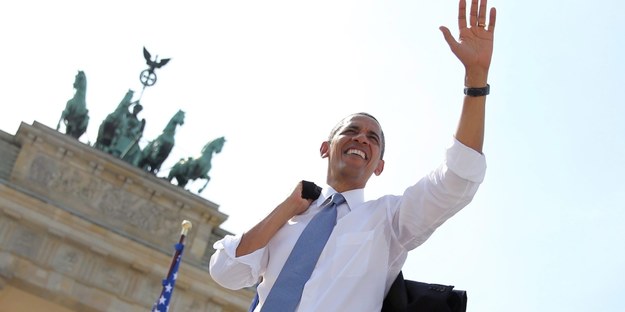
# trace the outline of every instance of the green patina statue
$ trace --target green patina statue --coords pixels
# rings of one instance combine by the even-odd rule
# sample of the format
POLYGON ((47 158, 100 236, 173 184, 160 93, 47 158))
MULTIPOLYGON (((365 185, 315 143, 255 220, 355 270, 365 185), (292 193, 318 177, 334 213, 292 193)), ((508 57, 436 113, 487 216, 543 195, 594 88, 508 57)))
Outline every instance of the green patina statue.
POLYGON ((88 111, 86 107, 86 90, 87 82, 85 73, 82 71, 78 71, 74 81, 73 87, 75 88, 75 94, 71 99, 67 101, 66 106, 57 125, 56 130, 58 131, 62 122, 65 126, 65 133, 77 139, 79 139, 85 132, 87 128, 89 120, 88 111))
MULTIPOLYGON (((139 119, 138 114, 144 109, 139 100, 133 101, 134 91, 129 89, 113 112, 107 115, 104 121, 100 124, 96 141, 93 147, 123 160, 137 167, 156 175, 174 147, 175 142, 174 138, 177 127, 184 124, 185 112, 179 109, 170 120, 161 133, 155 140, 149 142, 144 149, 140 148, 138 141, 142 138, 146 123, 145 119, 139 119)), ((175 178, 178 186, 184 188, 190 180, 205 179, 205 184, 198 192, 202 192, 210 180, 208 173, 211 168, 211 161, 213 154, 220 153, 226 140, 223 136, 208 143, 203 147, 201 156, 194 158, 182 159, 172 167, 166 179, 170 182, 175 178)), ((85 133, 89 120, 88 111, 86 107, 86 77, 83 71, 78 71, 74 82, 75 94, 67 103, 56 128, 58 132, 62 122, 65 126, 66 134, 78 139, 85 133)), ((153 60, 151 55, 144 47, 144 56, 149 67, 147 70, 143 71, 140 77, 144 88, 154 85, 156 81, 155 69, 159 68, 168 63, 170 59, 153 60)))
POLYGON ((146 123, 145 119, 139 120, 138 115, 143 109, 143 107, 138 101, 135 102, 131 113, 127 111, 126 118, 126 127, 117 141, 117 149, 122 151, 120 158, 136 166, 141 159, 142 153, 138 143, 142 136, 146 123))
POLYGON ((129 89, 113 113, 109 114, 102 123, 99 128, 98 136, 94 147, 105 152, 125 160, 136 165, 140 151, 138 146, 138 142, 142 135, 145 125, 145 119, 139 120, 137 115, 142 110, 142 106, 137 102, 131 102, 134 92, 129 89), (130 112, 130 106, 134 104, 132 112, 130 112))
POLYGON ((220 137, 204 145, 201 156, 195 159, 190 157, 187 159, 182 159, 173 166, 168 175, 167 180, 171 182, 174 177, 177 181, 177 185, 184 188, 189 180, 202 179, 206 179, 206 182, 203 187, 199 189, 198 193, 201 193, 207 185, 210 179, 208 173, 211 168, 211 161, 213 153, 220 153, 226 141, 224 137, 220 137))
POLYGON ((174 137, 177 126, 184 124, 185 113, 180 109, 171 119, 164 129, 161 135, 158 136, 156 140, 149 142, 142 152, 139 160, 137 166, 145 170, 155 174, 159 171, 162 164, 169 155, 175 143, 174 137))

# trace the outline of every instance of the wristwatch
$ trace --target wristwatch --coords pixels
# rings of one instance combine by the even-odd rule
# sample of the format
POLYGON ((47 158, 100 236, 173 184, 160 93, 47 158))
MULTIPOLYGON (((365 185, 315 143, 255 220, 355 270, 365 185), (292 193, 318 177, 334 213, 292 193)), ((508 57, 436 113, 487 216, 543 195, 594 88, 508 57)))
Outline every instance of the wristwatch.
POLYGON ((473 88, 469 87, 464 88, 464 94, 470 96, 474 97, 485 96, 489 94, 490 92, 490 85, 488 84, 487 83, 486 87, 477 88, 473 88))

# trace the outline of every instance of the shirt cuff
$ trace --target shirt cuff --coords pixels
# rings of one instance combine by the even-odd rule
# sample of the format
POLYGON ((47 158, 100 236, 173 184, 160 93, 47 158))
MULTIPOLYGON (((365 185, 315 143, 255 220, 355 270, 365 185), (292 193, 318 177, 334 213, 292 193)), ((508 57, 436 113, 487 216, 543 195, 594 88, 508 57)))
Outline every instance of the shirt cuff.
POLYGON ((237 235, 227 235, 222 239, 214 243, 213 248, 217 250, 222 250, 231 260, 247 265, 252 268, 253 272, 258 272, 263 255, 265 251, 266 247, 261 248, 249 254, 238 257, 236 257, 236 250, 242 238, 242 234, 237 235))
POLYGON ((452 146, 447 149, 446 158, 446 163, 447 167, 460 177, 473 182, 480 183, 484 180, 486 168, 486 161, 484 155, 463 144, 454 138, 452 146))

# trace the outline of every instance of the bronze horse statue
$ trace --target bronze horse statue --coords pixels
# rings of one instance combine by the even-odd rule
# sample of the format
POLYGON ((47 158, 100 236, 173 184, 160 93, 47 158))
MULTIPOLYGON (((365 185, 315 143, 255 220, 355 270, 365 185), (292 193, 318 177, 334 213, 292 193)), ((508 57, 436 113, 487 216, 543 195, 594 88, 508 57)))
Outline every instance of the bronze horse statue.
POLYGON ((206 179, 206 182, 203 187, 199 189, 198 193, 201 193, 207 185, 210 179, 208 173, 211 168, 211 161, 213 153, 220 153, 226 140, 224 137, 220 137, 208 143, 204 146, 200 157, 193 159, 195 158, 182 159, 173 166, 168 175, 167 180, 171 182, 173 178, 175 178, 179 187, 185 187, 189 180, 202 179, 206 179))
POLYGON ((82 71, 78 71, 73 84, 75 91, 74 95, 71 99, 67 101, 66 106, 57 125, 56 130, 59 130, 61 122, 63 122, 65 126, 65 133, 78 140, 85 132, 87 128, 89 120, 88 111, 86 107, 86 90, 87 82, 85 73, 82 71))
POLYGON ((137 166, 145 170, 155 174, 159 171, 162 164, 169 155, 175 143, 174 137, 177 126, 184 124, 185 113, 180 109, 171 119, 164 129, 162 133, 158 136, 156 140, 149 142, 147 146, 142 150, 140 159, 137 166))
POLYGON ((127 114, 128 115, 130 105, 132 104, 131 100, 135 92, 129 89, 113 113, 110 113, 100 125, 97 139, 94 145, 94 147, 105 152, 120 157, 123 151, 118 148, 118 141, 128 126, 127 114))

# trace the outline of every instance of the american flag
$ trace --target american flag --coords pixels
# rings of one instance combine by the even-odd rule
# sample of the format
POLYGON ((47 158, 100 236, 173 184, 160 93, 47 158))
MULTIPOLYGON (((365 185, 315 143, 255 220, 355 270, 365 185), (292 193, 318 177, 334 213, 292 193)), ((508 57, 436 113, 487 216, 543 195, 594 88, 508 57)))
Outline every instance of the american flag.
POLYGON ((175 246, 175 252, 172 264, 168 275, 162 282, 163 287, 160 296, 154 304, 151 312, 167 312, 169 308, 170 301, 174 290, 175 283, 177 278, 177 274, 181 259, 184 246, 185 245, 181 243, 177 243, 175 246))
POLYGON ((187 220, 182 221, 182 230, 179 242, 175 246, 175 252, 167 276, 162 282, 162 290, 160 296, 154 304, 151 310, 153 312, 165 312, 169 311, 169 307, 172 296, 177 278, 178 269, 180 264, 182 255, 184 248, 184 240, 192 226, 191 222, 187 220))

